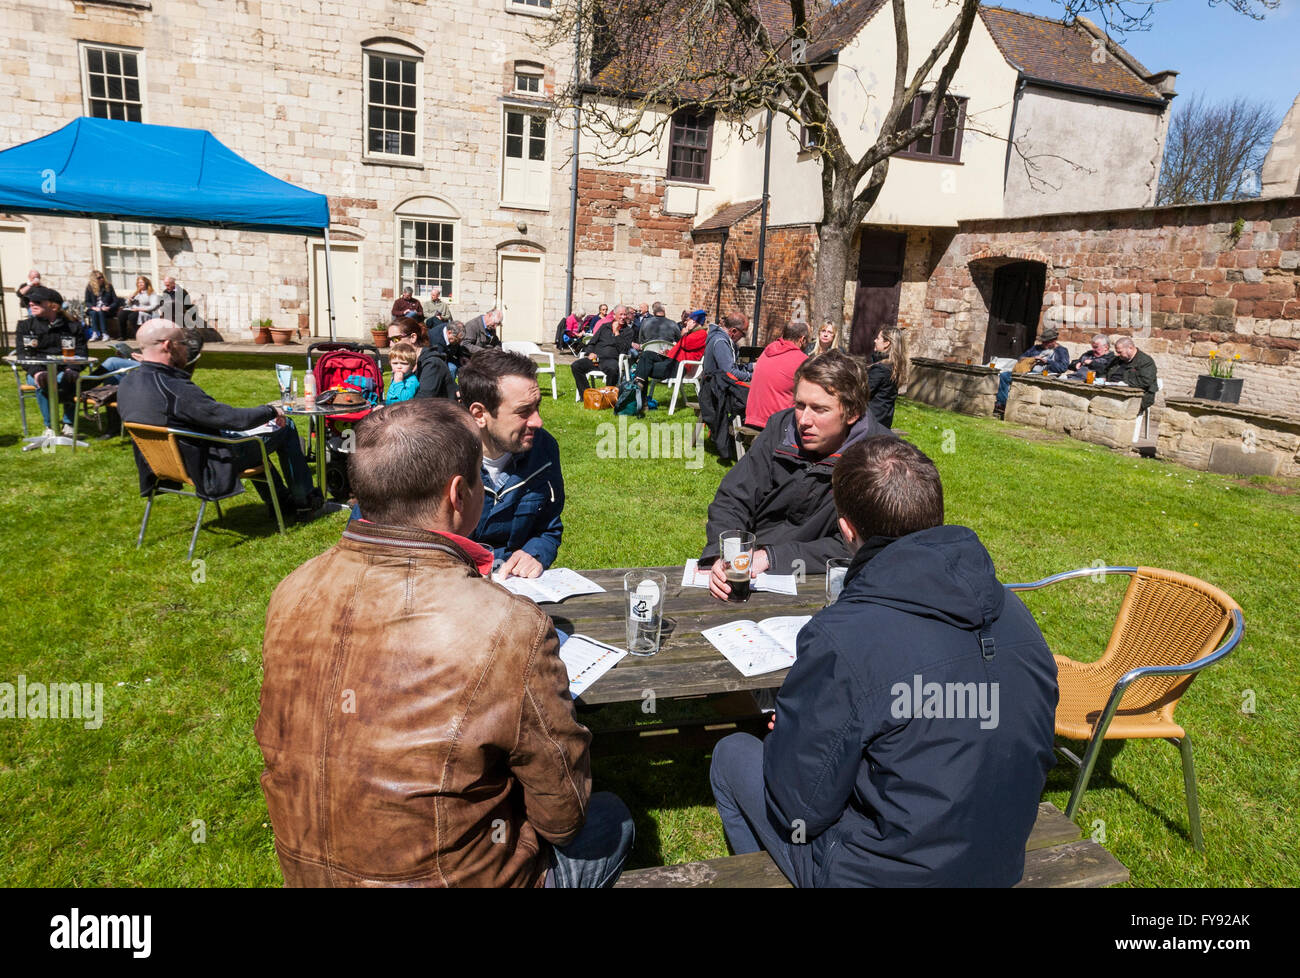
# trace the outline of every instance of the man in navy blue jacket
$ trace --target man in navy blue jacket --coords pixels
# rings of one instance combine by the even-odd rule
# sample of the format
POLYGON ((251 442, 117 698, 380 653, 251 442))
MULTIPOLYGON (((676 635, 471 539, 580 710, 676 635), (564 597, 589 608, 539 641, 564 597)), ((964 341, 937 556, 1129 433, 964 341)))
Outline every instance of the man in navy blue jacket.
POLYGON ((765 741, 735 733, 715 747, 710 778, 728 840, 737 854, 766 848, 786 876, 798 886, 1011 886, 1022 877, 1026 844, 1053 756, 1054 718, 1058 697, 1056 664, 1033 618, 1020 600, 997 581, 990 556, 970 528, 944 525, 940 476, 929 458, 908 443, 875 436, 847 450, 836 467, 832 486, 845 540, 855 552, 839 600, 816 615, 798 634, 797 659, 777 697, 773 731, 765 741))
POLYGON ((479 352, 459 372, 459 397, 478 427, 483 448, 484 509, 472 540, 491 548, 505 576, 537 577, 555 561, 561 540, 564 493, 558 446, 554 438, 543 429, 540 412, 541 394, 536 378, 536 365, 528 356, 493 348, 479 352))

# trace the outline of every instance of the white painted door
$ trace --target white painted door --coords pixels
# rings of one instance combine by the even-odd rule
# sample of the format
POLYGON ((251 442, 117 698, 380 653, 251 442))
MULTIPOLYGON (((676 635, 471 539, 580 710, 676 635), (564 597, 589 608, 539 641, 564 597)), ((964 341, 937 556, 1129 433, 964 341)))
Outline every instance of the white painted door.
POLYGON ((542 285, 542 257, 534 255, 502 255, 500 269, 500 306, 503 314, 502 339, 513 341, 531 341, 539 344, 554 341, 554 329, 548 330, 543 320, 542 285))
MULTIPOLYGON (((331 242, 330 252, 334 291, 336 337, 342 340, 369 340, 369 331, 362 319, 360 248, 354 244, 342 244, 331 242)), ((330 336, 325 250, 323 242, 312 242, 313 256, 311 333, 315 336, 330 336)))
POLYGON ((25 227, 18 225, 0 225, 0 284, 3 288, 4 321, 11 343, 14 337, 17 322, 27 315, 13 291, 24 282, 31 267, 30 246, 25 227))

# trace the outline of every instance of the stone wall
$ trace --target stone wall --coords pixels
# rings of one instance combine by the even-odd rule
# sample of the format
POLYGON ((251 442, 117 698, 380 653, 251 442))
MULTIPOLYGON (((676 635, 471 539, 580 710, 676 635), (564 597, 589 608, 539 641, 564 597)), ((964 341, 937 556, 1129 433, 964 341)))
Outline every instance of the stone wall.
POLYGON ((665 213, 664 202, 666 183, 662 176, 595 168, 580 168, 579 172, 575 302, 592 314, 600 303, 663 301, 674 321, 690 295, 693 244, 690 233, 692 218, 665 213))
POLYGON ((971 415, 989 417, 993 415, 999 378, 999 372, 985 366, 951 363, 925 358, 911 358, 911 369, 907 391, 907 398, 944 409, 971 415))
POLYGON ((1236 375, 1245 379, 1242 404, 1259 409, 1274 409, 1300 401, 1300 197, 1225 203, 963 222, 930 274, 925 317, 912 338, 914 352, 939 359, 981 358, 987 333, 992 272, 1001 263, 1024 260, 1042 263, 1047 269, 1041 321, 1059 322, 1062 341, 1075 353, 1084 351, 1093 332, 1126 333, 1156 359, 1168 398, 1191 394, 1198 374, 1207 372, 1209 352, 1241 357, 1236 375))
POLYGON ((1169 398, 1159 416, 1157 451, 1160 456, 1194 468, 1230 474, 1300 476, 1300 416, 1247 410, 1233 405, 1193 398, 1169 398))
POLYGON ((1113 448, 1126 449, 1131 447, 1143 393, 1140 389, 1110 386, 1096 386, 1053 379, 1040 375, 1013 375, 1005 413, 1007 422, 1030 425, 1113 448))
MULTIPOLYGON (((759 342, 764 345, 779 334, 785 323, 793 319, 807 320, 815 271, 817 240, 815 229, 806 225, 768 227, 765 251, 765 276, 759 342)), ((736 311, 752 318, 756 287, 741 287, 737 284, 741 260, 754 261, 756 276, 761 212, 757 211, 732 225, 726 238, 721 281, 721 315, 736 311)), ((691 285, 691 306, 708 310, 710 320, 716 319, 719 291, 719 253, 724 239, 720 230, 696 232, 691 285)))

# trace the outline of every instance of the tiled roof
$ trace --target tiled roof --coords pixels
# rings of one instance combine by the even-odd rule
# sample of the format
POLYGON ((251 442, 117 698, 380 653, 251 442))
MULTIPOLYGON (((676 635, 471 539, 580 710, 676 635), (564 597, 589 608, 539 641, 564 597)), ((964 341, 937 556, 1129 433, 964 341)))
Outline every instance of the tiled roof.
POLYGON ((728 228, 757 210, 762 206, 761 198, 728 205, 722 208, 712 216, 693 229, 697 232, 719 230, 728 228))
POLYGON ((809 33, 812 40, 808 50, 808 61, 815 63, 850 42, 885 2, 885 0, 843 0, 810 24, 809 33))
MULTIPOLYGON (((1160 99, 1160 92, 1125 63, 1126 57, 1143 75, 1150 74, 1126 52, 1121 56, 1110 50, 1100 59, 1094 55, 1096 39, 1085 27, 1004 8, 980 6, 980 15, 1001 52, 1011 65, 1028 75, 1048 81, 1078 86, 1112 94, 1160 99)), ((1109 45, 1119 48, 1111 39, 1109 45)), ((1103 32, 1100 40, 1107 41, 1103 32)))
MULTIPOLYGON (((981 6, 978 12, 1001 53, 1012 66, 1035 78, 1121 96, 1161 99, 1161 92, 1145 79, 1151 74, 1109 37, 1083 19, 1070 23, 999 7, 981 6), (1107 48, 1105 57, 1096 57, 1098 35, 1107 48)), ((684 51, 681 38, 673 33, 669 17, 664 31, 645 30, 639 17, 632 29, 620 30, 615 22, 610 29, 619 49, 608 63, 600 66, 591 79, 594 86, 620 91, 648 91, 662 77, 664 68, 690 53, 697 64, 716 65, 743 72, 750 54, 746 45, 735 43, 735 28, 720 26, 713 36, 699 39, 696 52, 684 51)), ((886 0, 843 0, 810 17, 807 61, 819 63, 849 43, 886 3, 886 0)), ((762 19, 775 40, 788 36, 791 23, 789 3, 784 0, 755 0, 762 19)), ((677 93, 686 100, 710 94, 703 86, 689 85, 677 93)), ((616 7, 622 16, 632 16, 637 6, 632 2, 616 7)), ((808 5, 810 13, 826 0, 815 0, 808 5)))

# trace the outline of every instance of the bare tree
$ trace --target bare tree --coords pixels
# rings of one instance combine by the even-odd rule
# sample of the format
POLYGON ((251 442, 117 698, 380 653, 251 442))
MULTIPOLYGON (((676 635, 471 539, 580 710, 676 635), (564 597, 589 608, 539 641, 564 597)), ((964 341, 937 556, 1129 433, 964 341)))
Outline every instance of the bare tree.
MULTIPOLYGON (((538 39, 547 44, 571 44, 577 28, 583 40, 578 65, 590 65, 590 73, 556 95, 561 107, 581 102, 583 131, 600 142, 604 162, 619 163, 657 150, 675 110, 711 111, 745 140, 764 133, 767 111, 787 117, 809 131, 812 150, 821 161, 822 210, 811 316, 842 321, 852 238, 882 190, 892 156, 930 131, 967 47, 981 0, 944 0, 953 17, 933 47, 913 61, 905 0, 891 0, 896 58, 889 94, 879 125, 862 126, 871 141, 859 152, 851 152, 817 82, 817 68, 832 65, 837 32, 855 12, 884 4, 882 0, 664 0, 557 0, 555 12, 538 39), (912 101, 925 90, 924 111, 911 123, 912 101)), ((1096 11, 1114 35, 1148 27, 1153 4, 1125 0, 1060 0, 1065 17, 1096 11)), ((1254 18, 1275 7, 1280 0, 1208 0, 1225 3, 1254 18)))
POLYGON ((1237 98, 1229 102, 1208 103, 1198 92, 1175 110, 1167 139, 1157 199, 1157 204, 1181 204, 1257 196, 1260 190, 1259 172, 1279 122, 1277 115, 1265 102, 1237 98))

